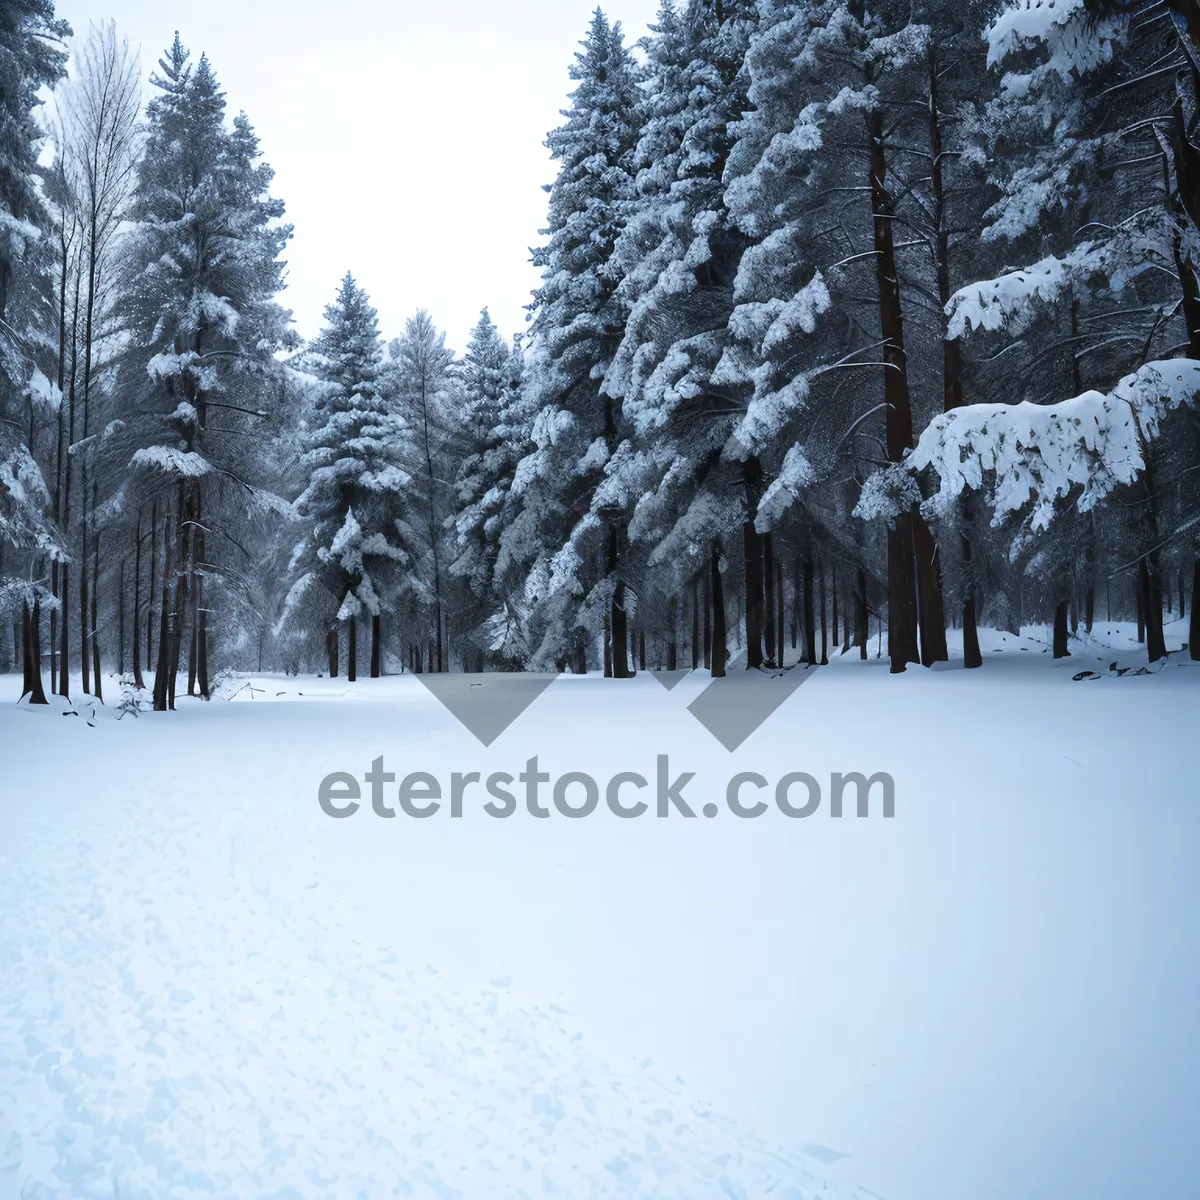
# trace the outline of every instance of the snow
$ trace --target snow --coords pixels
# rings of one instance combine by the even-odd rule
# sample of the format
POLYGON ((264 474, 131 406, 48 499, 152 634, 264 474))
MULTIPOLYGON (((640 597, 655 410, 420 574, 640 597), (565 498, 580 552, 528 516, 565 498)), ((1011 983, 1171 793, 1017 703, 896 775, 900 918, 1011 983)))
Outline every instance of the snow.
POLYGON ((654 681, 564 677, 486 751, 410 676, 363 682, 272 676, 234 679, 210 705, 181 698, 177 714, 16 708, 17 678, 0 678, 0 740, 7 764, 0 837, 0 1196, 61 1200, 223 1197, 570 1196, 1030 1200, 1185 1195, 1194 1181, 1193 1138, 1200 1107, 1194 942, 1197 748, 1189 730, 1200 672, 1177 654, 1148 676, 1108 669, 1142 663, 1127 627, 1103 625, 1054 663, 1042 628, 1017 637, 984 630, 985 667, 887 674, 887 659, 834 658, 731 756, 687 712, 706 680, 694 674, 669 692, 654 681), (638 771, 653 780, 657 754, 694 775, 691 805, 720 800, 733 772, 889 771, 897 782, 894 820, 683 819, 491 820, 468 802, 464 818, 329 820, 317 808, 317 783, 332 770, 362 774, 380 754, 392 772, 517 771, 535 754, 546 773, 638 771))
MULTIPOLYGON (((983 404, 960 407, 934 418, 903 467, 916 474, 930 466, 940 478, 939 492, 927 502, 932 515, 945 516, 963 490, 980 490, 986 475, 995 482, 990 500, 995 525, 1032 502, 1031 528, 1046 529, 1059 502, 1072 496, 1079 512, 1087 512, 1111 494, 1118 485, 1133 483, 1145 469, 1142 443, 1156 439, 1165 413, 1186 404, 1194 405, 1200 392, 1200 362, 1181 359, 1150 362, 1120 381, 1109 395, 1091 391, 1057 404, 983 404)), ((869 516, 876 489, 865 489, 859 512, 869 516)))

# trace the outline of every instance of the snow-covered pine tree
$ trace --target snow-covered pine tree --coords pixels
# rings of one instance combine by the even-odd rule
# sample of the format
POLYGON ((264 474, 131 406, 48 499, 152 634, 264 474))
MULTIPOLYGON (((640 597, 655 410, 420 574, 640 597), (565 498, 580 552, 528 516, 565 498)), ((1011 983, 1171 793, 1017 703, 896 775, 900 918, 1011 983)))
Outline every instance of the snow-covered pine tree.
POLYGON ((43 234, 50 224, 36 184, 37 156, 44 137, 35 119, 39 88, 52 86, 63 73, 66 57, 63 44, 71 32, 66 22, 56 19, 51 0, 14 0, 0 8, 0 627, 7 633, 19 621, 24 693, 40 704, 45 701, 41 672, 41 617, 43 600, 55 603, 45 584, 51 562, 66 557, 47 513, 51 496, 35 453, 39 402, 61 403, 61 392, 49 385, 41 368, 54 370, 44 351, 52 342, 53 319, 48 255, 43 234))
POLYGON ((306 535, 296 548, 291 568, 298 575, 285 607, 295 611, 316 587, 328 601, 322 606, 330 677, 339 671, 339 625, 348 624, 347 673, 351 682, 357 679, 357 620, 362 613, 372 618, 371 677, 382 674, 383 652, 381 618, 400 586, 399 568, 410 560, 403 535, 409 474, 402 464, 410 443, 408 427, 380 386, 382 355, 376 311, 349 271, 342 281, 335 301, 325 308, 325 325, 306 358, 323 385, 317 392, 311 430, 307 436, 304 461, 310 473, 307 486, 295 503, 296 511, 310 522, 306 535))
POLYGON ((504 560, 511 575, 500 583, 503 590, 513 590, 517 575, 526 585, 523 607, 529 623, 526 635, 534 665, 571 662, 576 670, 586 670, 586 636, 606 630, 607 657, 615 674, 628 675, 626 583, 619 568, 625 534, 620 513, 593 510, 593 493, 619 442, 620 404, 600 392, 601 380, 624 330, 625 310, 616 293, 621 279, 612 255, 633 195, 632 160, 640 119, 637 70, 620 28, 597 9, 570 72, 576 84, 563 124, 546 141, 560 170, 550 192, 547 242, 533 254, 544 278, 534 298, 526 380, 527 395, 538 414, 532 433, 535 446, 520 465, 512 490, 522 510, 505 532, 504 560))
MULTIPOLYGON (((194 66, 178 35, 150 81, 158 92, 147 108, 146 149, 140 162, 132 216, 137 221, 128 241, 122 310, 130 340, 116 384, 127 430, 115 443, 129 453, 131 498, 136 504, 161 503, 165 516, 155 708, 172 707, 185 619, 190 619, 194 649, 188 669, 205 697, 209 693, 208 638, 210 615, 221 596, 239 597, 237 557, 245 530, 261 512, 285 509, 283 502, 257 485, 273 425, 272 402, 281 384, 276 352, 296 344, 288 313, 273 299, 283 286, 282 253, 292 229, 281 221, 284 205, 268 193, 274 172, 263 162, 253 129, 243 114, 227 127, 225 99, 206 56, 194 66)), ((227 633, 234 633, 234 613, 228 613, 227 633)))
POLYGON ((441 672, 450 670, 450 636, 467 630, 450 629, 449 586, 452 580, 448 567, 454 558, 454 480, 461 442, 455 429, 456 415, 462 409, 454 367, 454 353, 445 346, 445 334, 437 329, 428 313, 421 309, 406 322, 404 335, 391 343, 384 387, 390 403, 403 419, 411 433, 401 459, 412 481, 410 519, 407 527, 412 545, 412 566, 408 574, 411 626, 410 650, 417 669, 441 672))
MULTIPOLYGON (((498 521, 515 467, 526 448, 508 427, 508 408, 512 401, 512 350, 501 337, 485 307, 469 339, 466 353, 458 368, 459 418, 454 440, 458 448, 454 495, 454 557, 449 566, 450 574, 466 586, 457 604, 464 634, 460 650, 465 658, 474 640, 477 665, 484 665, 490 649, 484 628, 495 609, 492 587, 498 547, 498 521)), ((519 367, 515 382, 519 388, 519 367)))
MULTIPOLYGON (((630 536, 645 547, 647 566, 656 582, 648 589, 676 597, 688 579, 726 559, 721 548, 729 534, 741 530, 750 667, 763 663, 762 546, 752 526, 759 463, 721 458, 736 401, 713 381, 732 305, 732 285, 745 241, 725 209, 722 180, 732 141, 732 126, 747 106, 744 55, 759 16, 756 5, 735 0, 715 5, 692 0, 680 10, 665 4, 647 49, 649 80, 647 119, 635 154, 638 198, 614 256, 624 277, 618 295, 631 309, 625 332, 605 379, 604 392, 618 399, 635 444, 614 457, 609 494, 630 506, 630 536)), ((724 672, 724 644, 712 659, 714 670, 724 672)))
MULTIPOLYGON (((1067 396, 1109 392, 1117 380, 1155 359, 1177 353, 1200 354, 1200 288, 1197 282, 1200 240, 1188 207, 1189 123, 1197 106, 1186 30, 1130 15, 1118 6, 1038 6, 1006 4, 987 29, 990 62, 1002 78, 986 124, 999 194, 982 235, 1031 265, 959 288, 949 306, 951 336, 982 329, 985 353, 994 364, 989 386, 1011 397, 1013 359, 1024 364, 1023 391, 1028 400, 1055 405, 1067 396), (1188 82, 1177 87, 1168 76, 1173 65, 1188 82)), ((1200 495, 1189 474, 1200 445, 1184 404, 1146 426, 1138 459, 1143 465, 1127 505, 1102 507, 1087 522, 1076 522, 1052 555, 1043 555, 1020 523, 1009 530, 1031 570, 1038 568, 1061 627, 1068 607, 1080 603, 1090 612, 1096 577, 1104 570, 1130 571, 1152 662, 1166 654, 1162 625, 1163 592, 1173 590, 1173 574, 1196 561, 1194 523, 1200 495)))

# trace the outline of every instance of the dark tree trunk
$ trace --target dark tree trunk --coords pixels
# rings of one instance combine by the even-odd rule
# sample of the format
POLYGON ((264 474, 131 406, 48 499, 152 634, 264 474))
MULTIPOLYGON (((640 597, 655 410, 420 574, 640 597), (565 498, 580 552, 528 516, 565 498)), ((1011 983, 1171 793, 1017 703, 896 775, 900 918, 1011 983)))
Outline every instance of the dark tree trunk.
POLYGON ((351 614, 348 625, 348 647, 347 670, 347 680, 352 683, 357 681, 357 615, 351 614))
POLYGON ((712 631, 709 656, 712 677, 718 678, 726 676, 726 663, 728 656, 723 586, 720 568, 721 547, 719 543, 714 542, 711 552, 710 565, 710 579, 712 618, 712 631))
MULTIPOLYGON (((1086 590, 1085 597, 1085 631, 1090 635, 1093 630, 1095 606, 1095 590, 1094 581, 1089 580, 1086 590)), ((1181 606, 1181 616, 1183 610, 1181 606)))
MULTIPOLYGON (((98 632, 98 587, 100 552, 100 536, 98 532, 95 536, 91 598, 91 640, 94 683, 94 694, 97 699, 103 701, 101 669, 101 651, 98 632)), ((95 510, 95 500, 93 496, 93 513, 95 510)))
POLYGON ((645 636, 645 631, 639 628, 638 637, 638 660, 639 668, 642 672, 646 670, 646 659, 645 636))
POLYGON ((1148 658, 1151 663, 1163 660, 1166 656, 1161 585, 1157 571, 1147 558, 1143 558, 1139 568, 1141 596, 1145 615, 1146 639, 1148 658))
POLYGON ((210 697, 208 657, 207 614, 204 589, 206 548, 204 527, 201 521, 201 495, 197 484, 195 499, 195 521, 193 541, 193 572, 192 577, 193 597, 193 619, 196 637, 196 669, 198 689, 201 698, 207 701, 210 697))
POLYGON ((372 632, 372 644, 370 673, 371 679, 380 678, 382 674, 382 650, 381 627, 381 617, 380 613, 374 613, 371 620, 372 632))
POLYGON ((816 631, 814 613, 814 566, 811 554, 805 557, 803 568, 802 600, 806 659, 810 666, 818 665, 816 645, 816 631))
POLYGON ((155 599, 155 584, 158 566, 157 530, 158 502, 156 497, 152 505, 151 551, 149 563, 149 579, 146 636, 146 669, 150 670, 154 663, 153 626, 155 599))
POLYGON ((168 676, 170 669, 170 633, 171 619, 169 597, 169 576, 171 569, 170 529, 169 520, 164 531, 164 547, 161 586, 157 664, 155 670, 153 701, 154 711, 166 711, 168 707, 168 676))
POLYGON ((141 619, 140 594, 142 546, 141 523, 143 517, 139 508, 136 531, 133 603, 132 650, 134 686, 139 689, 145 688, 141 662, 141 619))
POLYGON ((70 695, 69 684, 70 663, 69 654, 69 622, 67 618, 68 611, 70 570, 68 564, 64 563, 61 568, 60 577, 60 607, 63 615, 59 631, 59 694, 68 700, 70 695))
POLYGON ((122 678, 125 676, 125 630, 126 626, 125 615, 125 568, 126 558, 121 558, 119 565, 119 587, 118 604, 119 626, 119 649, 118 676, 122 678))
MULTIPOLYGON (((628 678, 632 676, 629 664, 629 642, 628 619, 625 607, 625 583, 619 579, 615 579, 610 611, 611 615, 609 627, 610 636, 611 676, 617 678, 628 678)), ((609 527, 607 559, 607 566, 609 577, 615 577, 619 565, 620 545, 620 532, 615 524, 609 527)))
POLYGON ((196 696, 196 669, 198 634, 193 592, 193 599, 191 619, 191 626, 189 644, 188 671, 188 683, 187 692, 188 696, 196 696))
MULTIPOLYGON (((902 308, 894 244, 894 203, 886 184, 888 175, 885 142, 886 113, 882 105, 869 110, 866 120, 869 145, 869 182, 872 204, 876 272, 883 350, 887 461, 899 463, 913 443, 912 422, 902 308)), ((903 672, 909 663, 921 662, 917 642, 918 613, 916 573, 914 569, 914 519, 920 518, 912 511, 898 515, 888 537, 888 613, 889 651, 893 673, 903 672)), ((865 5, 858 5, 860 19, 866 21, 865 5)))
POLYGON ((1189 655, 1192 661, 1200 661, 1200 605, 1197 600, 1200 596, 1200 558, 1194 560, 1189 631, 1189 655))
POLYGON ((888 649, 892 673, 902 673, 908 664, 920 661, 917 644, 917 625, 914 564, 911 513, 900 513, 895 520, 895 527, 888 532, 888 649))
POLYGON ((89 636, 89 589, 88 570, 89 564, 87 516, 87 502, 85 493, 83 501, 80 571, 80 639, 81 661, 81 690, 88 695, 91 691, 91 648, 89 636))
POLYGON ((801 603, 800 561, 797 556, 793 561, 791 624, 791 629, 790 633, 791 647, 794 651, 798 648, 799 618, 801 603))
MULTIPOLYGON (((50 671, 51 683, 50 690, 51 694, 58 694, 57 669, 57 610, 52 608, 50 615, 50 631, 49 635, 50 653, 50 671)), ((59 596, 59 565, 56 560, 51 567, 51 581, 52 595, 57 600, 59 596)))
POLYGON ((1145 644, 1146 638, 1145 598, 1141 578, 1140 567, 1139 572, 1135 579, 1137 634, 1138 644, 1145 644))
POLYGON ((1068 602, 1064 600, 1058 604, 1055 613, 1053 632, 1053 658, 1059 659, 1071 656, 1068 647, 1068 602))
POLYGON ((703 665, 705 670, 711 670, 712 664, 712 648, 713 642, 711 588, 711 572, 712 568, 710 562, 710 567, 703 572, 702 586, 703 646, 703 665))
POLYGON ((913 535, 918 593, 920 642, 922 664, 928 667, 934 663, 948 660, 945 617, 943 603, 940 557, 936 541, 924 517, 917 510, 913 515, 913 535))
POLYGON ((838 587, 836 569, 835 565, 830 567, 831 625, 831 642, 834 647, 838 645, 840 632, 838 602, 838 587))
POLYGON ((699 669, 701 658, 700 582, 698 577, 693 577, 692 585, 691 660, 691 667, 693 671, 699 669))
POLYGON ((339 642, 336 624, 327 631, 326 644, 328 671, 329 678, 337 678, 339 669, 339 642))
POLYGON ((821 646, 820 665, 828 665, 827 627, 826 568, 823 564, 820 576, 819 605, 820 609, 820 634, 821 646))
POLYGON ((775 569, 775 601, 777 613, 776 628, 777 639, 776 646, 776 661, 781 668, 784 664, 785 656, 785 615, 783 569, 781 563, 776 562, 775 569))
POLYGON ((776 665, 774 661, 776 638, 776 629, 774 589, 775 564, 771 534, 761 535, 764 606, 765 620, 764 624, 765 652, 766 665, 772 666, 776 665))
POLYGON ((30 660, 32 672, 31 704, 44 705, 48 703, 42 682, 41 659, 42 655, 41 640, 41 618, 40 597, 35 597, 31 612, 29 614, 30 660))
POLYGON ((34 676, 32 657, 32 637, 31 618, 29 602, 27 598, 22 600, 22 606, 19 645, 22 661, 23 680, 22 685, 21 698, 31 694, 34 686, 33 680, 34 676))
MULTIPOLYGON (((678 625, 678 600, 676 596, 672 596, 669 601, 668 612, 669 629, 667 647, 667 671, 674 671, 678 669, 677 629, 678 625)), ((644 660, 641 666, 645 669, 644 660)))
POLYGON ((856 619, 855 642, 860 651, 860 659, 864 661, 868 658, 869 616, 867 597, 867 586, 865 570, 860 567, 857 574, 856 603, 856 619))
POLYGON ((761 485, 761 466, 757 458, 752 457, 743 464, 743 480, 746 490, 743 535, 747 669, 759 669, 763 664, 763 553, 762 540, 755 527, 755 521, 761 485))

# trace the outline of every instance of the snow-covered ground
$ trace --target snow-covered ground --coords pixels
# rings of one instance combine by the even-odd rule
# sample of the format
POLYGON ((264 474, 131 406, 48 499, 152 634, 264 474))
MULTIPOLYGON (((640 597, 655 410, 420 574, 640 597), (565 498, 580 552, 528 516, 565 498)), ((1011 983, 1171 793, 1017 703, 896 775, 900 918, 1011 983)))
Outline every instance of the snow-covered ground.
POLYGON ((834 659, 731 755, 686 710, 707 681, 694 675, 669 692, 652 679, 561 678, 486 750, 412 677, 357 682, 271 677, 247 678, 231 702, 181 700, 177 714, 125 716, 76 703, 72 714, 14 706, 19 680, 0 678, 0 1200, 412 1197, 886 1197, 890 1200, 1147 1200, 1193 1194, 1200 1101, 1196 911, 1200 905, 1197 708, 1200 670, 1177 655, 1150 675, 1108 669, 1141 664, 1126 628, 1103 626, 1064 663, 1050 660, 1043 631, 986 635, 986 669, 887 672, 886 662, 834 659), (461 817, 380 819, 365 805, 344 821, 320 812, 317 787, 331 771, 363 775, 380 755, 390 773, 520 772, 534 754, 547 774, 639 772, 653 783, 664 753, 694 811, 714 802, 717 817, 619 820, 601 807, 585 820, 488 817, 470 791, 461 817), (792 772, 887 771, 896 780, 896 816, 790 819, 776 810, 742 821, 725 806, 725 783, 739 771, 777 780, 792 772))

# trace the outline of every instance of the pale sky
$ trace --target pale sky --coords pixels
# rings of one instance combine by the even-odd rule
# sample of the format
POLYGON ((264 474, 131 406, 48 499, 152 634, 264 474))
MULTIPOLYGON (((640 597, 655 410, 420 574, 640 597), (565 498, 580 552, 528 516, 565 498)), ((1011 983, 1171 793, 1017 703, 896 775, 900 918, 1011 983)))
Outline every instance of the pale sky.
MULTIPOLYGON (((345 270, 352 270, 379 310, 381 331, 391 338, 418 307, 426 307, 458 351, 485 304, 506 337, 525 325, 524 305, 538 278, 527 258, 545 222, 546 196, 540 186, 553 180, 553 165, 543 144, 572 86, 567 72, 596 0, 348 0, 318 4, 305 0, 209 0, 201 6, 146 0, 58 0, 57 11, 82 35, 90 22, 112 18, 141 54, 143 77, 154 68, 177 28, 196 60, 206 51, 222 83, 231 115, 243 108, 258 132, 266 159, 277 171, 273 192, 284 200, 296 233, 288 249, 289 285, 281 300, 294 311, 300 334, 313 336, 345 270)), ((655 18, 659 0, 614 0, 604 8, 634 42, 655 18)))

